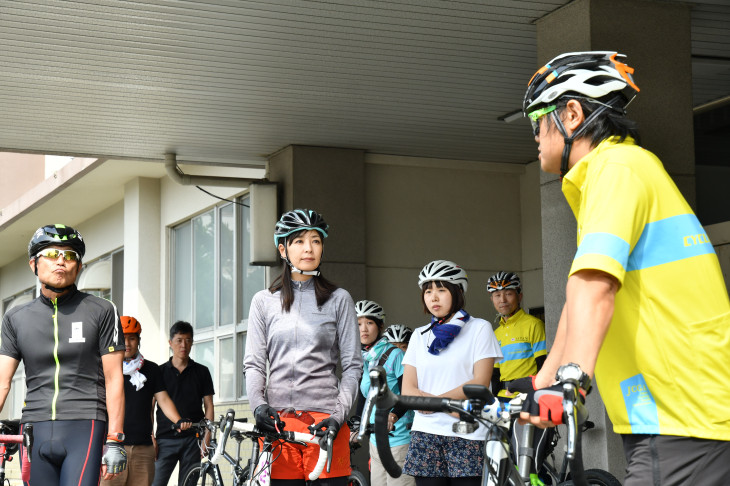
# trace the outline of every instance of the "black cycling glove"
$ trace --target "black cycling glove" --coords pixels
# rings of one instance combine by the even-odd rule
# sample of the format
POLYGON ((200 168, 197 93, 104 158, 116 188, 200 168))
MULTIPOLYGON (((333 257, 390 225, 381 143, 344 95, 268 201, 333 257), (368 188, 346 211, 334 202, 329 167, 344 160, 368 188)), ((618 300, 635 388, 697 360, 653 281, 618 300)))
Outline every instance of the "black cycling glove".
POLYGON ((127 460, 125 448, 120 442, 110 441, 105 444, 103 449, 102 464, 107 464, 107 473, 116 474, 121 473, 127 466, 127 460))
POLYGON ((333 441, 336 437, 341 426, 336 420, 330 417, 330 418, 325 419, 318 423, 309 427, 310 431, 317 436, 321 437, 320 442, 320 447, 325 448, 328 435, 331 436, 333 441))
MULTIPOLYGON (((532 416, 538 416, 545 421, 551 421, 557 425, 563 424, 563 416, 564 412, 563 405, 563 401, 564 393, 562 384, 556 384, 549 387, 541 389, 528 393, 526 398, 522 405, 522 411, 527 412, 532 416)), ((582 403, 585 403, 585 390, 579 389, 579 397, 582 403)))
POLYGON ((262 404, 255 409, 254 414, 256 425, 261 432, 267 433, 277 433, 283 430, 285 426, 285 424, 280 418, 276 410, 267 404, 262 404))
POLYGON ((181 418, 174 424, 173 424, 172 428, 178 432, 178 433, 181 432, 181 428, 183 423, 192 423, 191 419, 187 418, 181 418))

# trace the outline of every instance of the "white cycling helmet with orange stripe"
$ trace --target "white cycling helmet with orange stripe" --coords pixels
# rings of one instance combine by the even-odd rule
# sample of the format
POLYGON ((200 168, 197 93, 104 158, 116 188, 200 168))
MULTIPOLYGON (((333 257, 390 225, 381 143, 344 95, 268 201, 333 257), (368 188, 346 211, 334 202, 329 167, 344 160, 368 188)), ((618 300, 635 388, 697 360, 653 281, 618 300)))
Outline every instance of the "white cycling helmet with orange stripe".
POLYGON ((627 105, 633 100, 639 90, 632 77, 634 70, 622 61, 627 57, 614 51, 590 51, 566 53, 557 56, 537 71, 530 80, 523 101, 523 115, 530 118, 534 136, 539 137, 539 119, 548 114, 563 137, 565 143, 561 163, 561 176, 568 172, 568 161, 573 141, 583 136, 599 117, 604 116, 609 112, 623 117, 627 105), (558 114, 558 105, 561 99, 565 102, 570 99, 582 100, 596 107, 569 136, 558 114))
POLYGON ((501 271, 489 277, 486 288, 488 292, 491 293, 501 290, 514 289, 517 293, 521 293, 521 283, 519 278, 515 273, 503 271, 501 271))
MULTIPOLYGON (((597 100, 613 93, 621 93, 623 97, 621 110, 640 91, 632 76, 634 69, 622 62, 627 57, 614 51, 588 51, 561 54, 550 61, 536 72, 530 80, 523 102, 523 111, 525 116, 537 109, 550 104, 563 96, 574 97, 581 96, 597 100)), ((617 106, 620 100, 616 100, 617 106)))

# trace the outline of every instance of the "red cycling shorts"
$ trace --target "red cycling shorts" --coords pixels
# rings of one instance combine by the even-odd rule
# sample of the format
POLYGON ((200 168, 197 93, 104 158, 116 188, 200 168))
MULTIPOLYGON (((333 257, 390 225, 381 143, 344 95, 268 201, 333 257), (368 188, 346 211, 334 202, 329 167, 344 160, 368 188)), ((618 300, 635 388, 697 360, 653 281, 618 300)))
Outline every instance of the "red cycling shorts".
MULTIPOLYGON (((272 459, 274 459, 271 470, 271 478, 276 479, 308 479, 308 475, 315 467, 318 460, 320 448, 316 445, 310 444, 306 446, 288 443, 276 444, 272 452, 272 459)), ((347 476, 351 473, 349 440, 350 432, 349 428, 345 422, 340 429, 334 443, 330 473, 326 473, 326 467, 318 477, 322 478, 347 476)), ((307 413, 313 418, 315 424, 331 416, 321 412, 304 412, 301 418, 287 417, 282 419, 286 424, 285 429, 297 432, 310 433, 308 428, 310 420, 306 417, 307 413)))

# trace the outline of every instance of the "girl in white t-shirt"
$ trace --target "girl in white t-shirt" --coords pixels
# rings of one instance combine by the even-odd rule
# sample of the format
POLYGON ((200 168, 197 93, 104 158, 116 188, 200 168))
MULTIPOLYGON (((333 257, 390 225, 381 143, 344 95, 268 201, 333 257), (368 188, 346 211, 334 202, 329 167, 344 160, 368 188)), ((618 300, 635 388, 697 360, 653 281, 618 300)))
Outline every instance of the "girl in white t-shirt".
MULTIPOLYGON (((466 384, 479 384, 489 386, 495 360, 502 359, 501 349, 489 322, 469 315, 464 309, 468 279, 465 271, 453 262, 438 259, 426 265, 419 274, 419 283, 425 312, 431 315, 431 323, 415 330, 404 358, 403 395, 432 396, 465 399, 462 388, 466 384)), ((449 414, 417 411, 413 422, 411 443, 405 460, 404 473, 416 477, 416 486, 480 486, 483 465, 483 450, 487 429, 483 425, 471 434, 453 433, 452 426, 459 419, 449 414)))

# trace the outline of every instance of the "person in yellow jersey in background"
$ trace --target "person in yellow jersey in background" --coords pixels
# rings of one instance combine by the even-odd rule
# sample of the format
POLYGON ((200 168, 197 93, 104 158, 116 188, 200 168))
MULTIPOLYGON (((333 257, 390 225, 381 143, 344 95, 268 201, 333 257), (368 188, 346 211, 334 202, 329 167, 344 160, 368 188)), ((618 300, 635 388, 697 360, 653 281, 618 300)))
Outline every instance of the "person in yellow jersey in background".
POLYGON ((553 383, 576 380, 587 393, 594 374, 615 432, 622 436, 627 463, 625 486, 662 485, 726 485, 730 472, 730 302, 716 253, 697 217, 655 155, 639 146, 637 126, 625 117, 625 108, 639 91, 632 77, 634 69, 624 63, 625 56, 617 52, 572 52, 555 57, 530 79, 522 110, 531 120, 543 171, 562 175, 562 190, 577 220, 577 249, 567 281, 566 300, 551 351, 534 381, 537 390, 528 394, 521 419, 543 427, 562 422, 562 390, 553 383))
POLYGON ((509 381, 536 375, 546 358, 545 325, 541 320, 524 312, 520 306, 522 299, 522 292, 520 279, 515 273, 502 271, 490 277, 487 283, 487 291, 498 314, 498 326, 495 332, 504 356, 499 362, 495 363, 495 369, 492 378, 492 390, 499 397, 507 401, 519 393, 509 389, 509 381))

